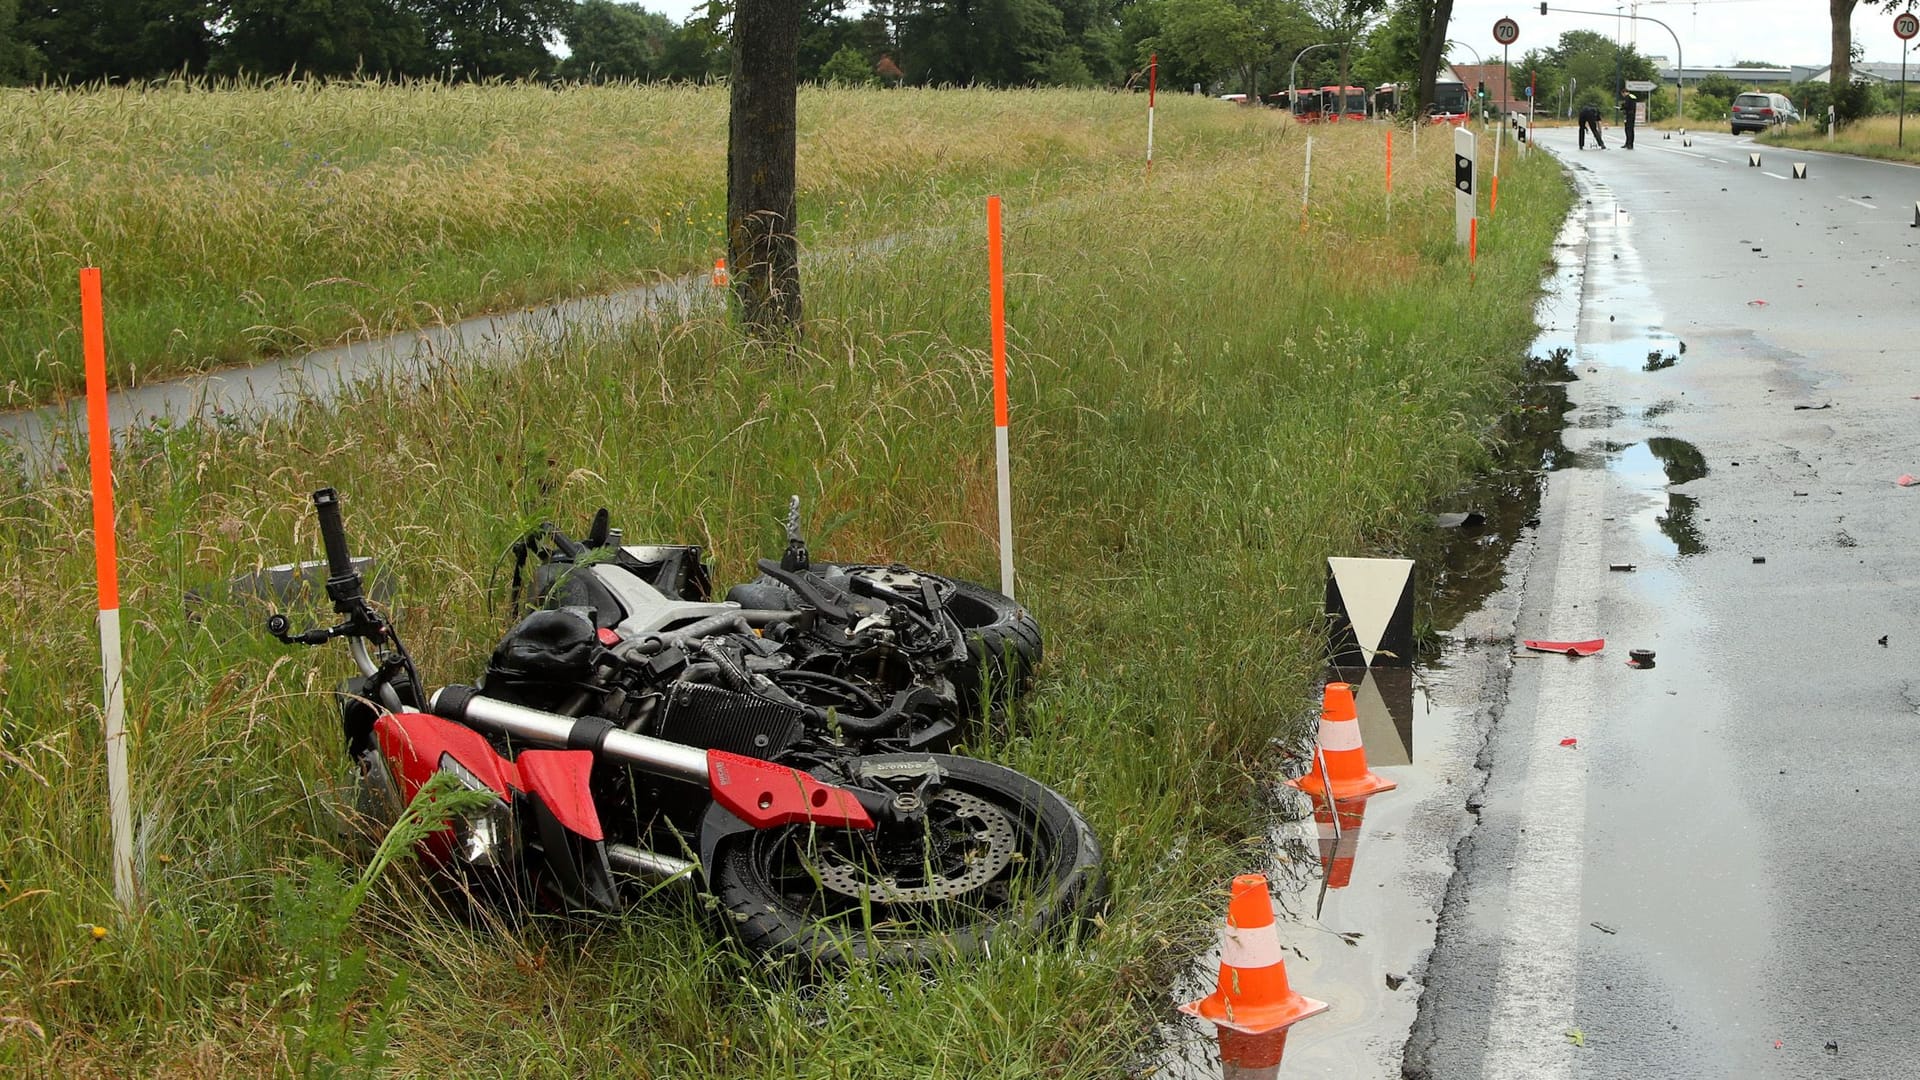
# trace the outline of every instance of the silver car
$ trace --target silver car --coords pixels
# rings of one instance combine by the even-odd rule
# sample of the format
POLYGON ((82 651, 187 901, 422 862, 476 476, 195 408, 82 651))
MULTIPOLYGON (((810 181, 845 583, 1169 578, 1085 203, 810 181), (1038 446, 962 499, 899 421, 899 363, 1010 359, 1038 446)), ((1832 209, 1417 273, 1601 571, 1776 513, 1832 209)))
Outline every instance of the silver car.
POLYGON ((1751 92, 1739 94, 1732 103, 1729 115, 1731 130, 1736 135, 1746 131, 1761 131, 1778 124, 1796 122, 1801 118, 1790 100, 1782 94, 1751 92))

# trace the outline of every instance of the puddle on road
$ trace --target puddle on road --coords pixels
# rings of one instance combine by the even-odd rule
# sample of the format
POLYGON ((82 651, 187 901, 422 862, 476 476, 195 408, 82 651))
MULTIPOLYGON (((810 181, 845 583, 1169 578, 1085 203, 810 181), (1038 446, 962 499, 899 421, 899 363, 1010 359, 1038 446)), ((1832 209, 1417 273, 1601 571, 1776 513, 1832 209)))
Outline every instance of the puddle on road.
POLYGON ((1623 447, 1607 461, 1607 468, 1632 487, 1652 495, 1647 507, 1634 513, 1632 522, 1651 550, 1664 550, 1668 556, 1698 555, 1708 550, 1696 525, 1697 500, 1689 495, 1668 490, 1670 485, 1679 485, 1705 477, 1709 471, 1705 458, 1692 443, 1669 437, 1655 437, 1623 447))

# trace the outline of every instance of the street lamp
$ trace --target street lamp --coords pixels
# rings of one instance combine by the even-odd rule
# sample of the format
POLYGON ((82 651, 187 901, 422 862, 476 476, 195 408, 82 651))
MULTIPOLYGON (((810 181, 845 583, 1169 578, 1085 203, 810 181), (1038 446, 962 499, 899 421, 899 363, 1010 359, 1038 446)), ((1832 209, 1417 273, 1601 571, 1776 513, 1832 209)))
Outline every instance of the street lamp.
POLYGON ((1328 42, 1308 46, 1300 51, 1296 56, 1290 67, 1289 78, 1289 111, 1293 112, 1293 104, 1297 97, 1297 90, 1295 78, 1299 61, 1306 53, 1319 48, 1332 47, 1338 44, 1337 42, 1328 42))
MULTIPOLYGON (((1666 30, 1673 39, 1676 47, 1676 110, 1681 122, 1685 123, 1684 102, 1684 60, 1683 49, 1676 32, 1664 22, 1653 17, 1634 14, 1623 14, 1618 11, 1611 13, 1573 9, 1562 7, 1557 9, 1563 12, 1604 17, 1626 18, 1635 20, 1652 22, 1666 30)), ((1548 4, 1543 1, 1540 5, 1540 11, 1543 16, 1548 13, 1548 4)))

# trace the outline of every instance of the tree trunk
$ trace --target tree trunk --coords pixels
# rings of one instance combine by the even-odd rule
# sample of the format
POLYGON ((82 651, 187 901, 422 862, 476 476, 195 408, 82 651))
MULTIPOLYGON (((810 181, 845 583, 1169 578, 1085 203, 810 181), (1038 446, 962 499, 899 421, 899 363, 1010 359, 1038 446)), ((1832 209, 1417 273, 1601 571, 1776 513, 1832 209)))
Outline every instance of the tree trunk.
POLYGON ((1831 58, 1830 85, 1836 94, 1848 85, 1851 75, 1851 15, 1858 0, 1829 0, 1831 23, 1831 58))
POLYGON ((1433 0, 1429 17, 1423 3, 1422 38, 1418 96, 1415 106, 1416 123, 1425 117, 1427 110, 1433 103, 1438 71, 1443 60, 1453 0, 1433 0))
POLYGON ((737 0, 733 15, 727 189, 728 254, 734 287, 746 326, 758 335, 786 339, 798 332, 802 312, 796 236, 797 48, 805 6, 792 0, 737 0))

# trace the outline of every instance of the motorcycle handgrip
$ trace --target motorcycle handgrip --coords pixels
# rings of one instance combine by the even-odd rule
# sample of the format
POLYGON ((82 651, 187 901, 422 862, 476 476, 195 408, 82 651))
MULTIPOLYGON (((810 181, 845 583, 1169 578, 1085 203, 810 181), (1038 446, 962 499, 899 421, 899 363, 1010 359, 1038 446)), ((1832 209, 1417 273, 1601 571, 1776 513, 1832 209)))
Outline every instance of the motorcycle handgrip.
POLYGON ((333 488, 323 488, 313 493, 312 497, 319 523, 327 560, 330 580, 343 580, 355 574, 342 521, 338 495, 333 488))

